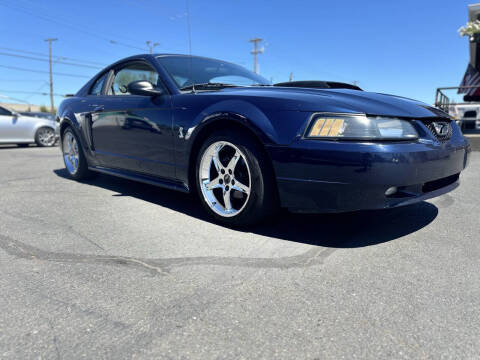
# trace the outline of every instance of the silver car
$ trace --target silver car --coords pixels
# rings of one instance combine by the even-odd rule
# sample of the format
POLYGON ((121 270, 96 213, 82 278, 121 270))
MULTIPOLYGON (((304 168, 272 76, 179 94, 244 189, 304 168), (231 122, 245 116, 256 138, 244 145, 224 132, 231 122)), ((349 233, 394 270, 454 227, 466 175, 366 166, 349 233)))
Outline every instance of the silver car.
POLYGON ((25 116, 1 106, 0 107, 0 144, 17 144, 20 146, 26 146, 31 143, 35 143, 39 146, 43 147, 54 146, 58 137, 58 132, 57 130, 58 124, 55 120, 37 117, 25 116))

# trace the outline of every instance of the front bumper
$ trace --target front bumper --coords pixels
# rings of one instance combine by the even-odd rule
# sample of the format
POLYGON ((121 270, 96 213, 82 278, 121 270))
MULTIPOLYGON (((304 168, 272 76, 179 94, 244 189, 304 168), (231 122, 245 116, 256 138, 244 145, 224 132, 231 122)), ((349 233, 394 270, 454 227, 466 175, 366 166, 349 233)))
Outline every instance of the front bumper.
POLYGON ((467 165, 470 148, 467 140, 460 135, 444 143, 426 140, 409 143, 364 143, 299 140, 291 146, 271 146, 267 148, 273 164, 276 176, 281 206, 296 212, 343 212, 359 210, 387 208, 409 204, 444 194, 456 188, 459 183, 459 174, 467 165), (397 187, 398 191, 390 197, 384 194, 389 187, 397 187))

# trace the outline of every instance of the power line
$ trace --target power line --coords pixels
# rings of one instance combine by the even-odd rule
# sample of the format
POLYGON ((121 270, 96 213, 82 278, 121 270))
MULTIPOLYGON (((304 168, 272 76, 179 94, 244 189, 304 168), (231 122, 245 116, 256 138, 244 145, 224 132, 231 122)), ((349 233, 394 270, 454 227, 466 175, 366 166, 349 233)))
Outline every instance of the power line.
MULTIPOLYGON (((95 31, 91 31, 85 30, 85 25, 80 26, 76 26, 69 23, 65 23, 57 20, 57 19, 43 14, 39 14, 31 11, 22 6, 18 6, 18 3, 13 6, 9 3, 0 2, 0 5, 17 11, 25 13, 31 16, 39 18, 45 21, 50 22, 70 28, 78 32, 83 33, 96 38, 109 42, 113 41, 111 39, 102 35, 95 31)), ((140 48, 113 40, 115 43, 133 48, 144 50, 146 49, 140 48)), ((128 38, 123 36, 116 34, 117 37, 128 38)), ((101 34, 106 34, 103 30, 101 34)))
POLYGON ((145 51, 145 48, 141 48, 136 46, 131 45, 121 42, 120 42, 116 40, 109 40, 109 43, 117 45, 121 45, 122 46, 139 50, 145 51))
MULTIPOLYGON (((66 26, 75 27, 78 31, 82 31, 89 28, 88 32, 93 34, 94 36, 98 36, 98 28, 90 27, 84 22, 73 24, 71 17, 66 21, 59 21, 58 18, 49 14, 51 10, 48 6, 46 6, 37 0, 1 0, 9 2, 11 7, 13 2, 15 6, 19 7, 24 10, 28 10, 32 9, 32 3, 37 7, 37 11, 43 17, 55 22, 61 23, 66 26), (24 4, 22 5, 17 2, 28 2, 30 4, 24 4)), ((132 41, 136 43, 137 39, 114 32, 108 32, 102 29, 102 34, 106 34, 107 36, 119 38, 123 39, 127 41, 132 41)), ((33 15, 36 16, 35 12, 33 15)))
MULTIPOLYGON (((47 85, 49 85, 49 83, 45 81, 44 80, 43 84, 34 90, 35 92, 39 92, 39 91, 43 90, 43 88, 47 85)), ((29 101, 35 94, 30 94, 32 95, 29 95, 25 97, 24 98, 25 101, 29 101)))
MULTIPOLYGON (((27 59, 32 60, 46 62, 50 61, 47 59, 43 59, 35 57, 23 55, 13 54, 0 51, 0 55, 27 59)), ((68 62, 63 61, 59 60, 55 60, 54 62, 60 64, 74 66, 87 68, 96 69, 102 69, 99 67, 90 65, 86 65, 68 62)))
POLYGON ((30 103, 25 100, 12 97, 0 94, 0 98, 8 99, 24 103, 28 105, 30 105, 30 103))
MULTIPOLYGON (((13 66, 1 65, 0 66, 0 67, 14 70, 30 72, 39 73, 49 74, 49 72, 48 71, 44 71, 31 69, 22 68, 13 66)), ((75 74, 61 73, 54 72, 51 74, 58 76, 64 76, 82 78, 90 78, 90 77, 82 75, 75 74)))
MULTIPOLYGON (((58 60, 67 60, 74 61, 80 63, 90 64, 102 66, 106 66, 106 64, 88 60, 85 60, 67 57, 57 55, 53 57, 60 59, 58 60)), ((17 52, 25 54, 35 55, 44 57, 48 57, 48 54, 44 53, 34 52, 25 50, 6 47, 0 47, 1 50, 5 50, 13 52, 17 52)))
MULTIPOLYGON (((42 95, 46 96, 49 95, 49 92, 30 91, 26 91, 6 90, 0 90, 0 92, 9 93, 29 94, 42 95)), ((53 93, 54 96, 59 96, 64 97, 65 95, 63 94, 53 93)))
POLYGON ((45 80, 41 80, 37 79, 36 80, 24 79, 0 79, 0 82, 30 82, 28 83, 37 82, 45 82, 45 80))

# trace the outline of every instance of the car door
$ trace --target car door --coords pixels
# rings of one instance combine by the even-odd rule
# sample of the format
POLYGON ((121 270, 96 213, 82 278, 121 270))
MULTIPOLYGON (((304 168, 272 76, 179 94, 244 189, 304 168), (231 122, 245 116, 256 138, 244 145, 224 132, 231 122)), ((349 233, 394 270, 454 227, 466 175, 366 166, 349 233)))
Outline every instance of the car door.
POLYGON ((165 178, 174 178, 175 173, 174 164, 172 122, 171 97, 163 86, 158 73, 151 64, 145 61, 135 60, 122 65, 114 69, 103 89, 102 94, 89 104, 93 109, 91 113, 91 139, 97 159, 103 166, 152 175, 165 178), (154 97, 129 94, 127 88, 129 83, 139 80, 148 80, 157 87, 163 89, 163 94, 154 97))

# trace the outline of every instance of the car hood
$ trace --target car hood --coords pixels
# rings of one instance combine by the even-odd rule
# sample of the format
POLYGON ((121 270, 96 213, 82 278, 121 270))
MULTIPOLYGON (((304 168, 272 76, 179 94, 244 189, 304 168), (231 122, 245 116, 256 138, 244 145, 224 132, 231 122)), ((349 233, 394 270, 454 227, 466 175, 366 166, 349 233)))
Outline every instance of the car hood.
POLYGON ((243 88, 226 88, 221 91, 222 94, 245 96, 249 97, 260 106, 286 110, 321 112, 364 113, 370 115, 393 116, 411 118, 440 117, 448 118, 449 116, 444 112, 427 104, 414 100, 398 96, 354 90, 344 89, 317 89, 301 88, 279 87, 245 87, 243 88))

